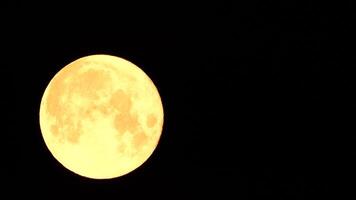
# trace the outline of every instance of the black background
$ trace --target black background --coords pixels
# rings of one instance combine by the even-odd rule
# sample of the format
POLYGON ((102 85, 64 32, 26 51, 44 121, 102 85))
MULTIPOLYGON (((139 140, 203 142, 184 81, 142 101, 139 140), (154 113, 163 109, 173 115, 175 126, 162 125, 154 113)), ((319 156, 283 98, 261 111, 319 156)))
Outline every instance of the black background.
POLYGON ((1 142, 4 155, 0 165, 4 167, 1 191, 15 197, 22 196, 49 199, 56 197, 71 197, 109 199, 120 198, 177 199, 198 197, 212 197, 224 199, 320 199, 350 191, 354 188, 353 177, 354 142, 355 84, 353 29, 355 22, 354 4, 350 1, 338 4, 316 3, 295 1, 234 3, 226 1, 197 3, 187 2, 98 2, 67 3, 50 1, 43 3, 9 1, 1 8, 3 63, 1 68, 5 96, 1 99, 4 109, 6 133, 1 142), (118 56, 131 61, 142 68, 154 81, 162 97, 165 115, 165 124, 160 142, 155 152, 145 164, 133 172, 121 178, 97 181, 80 177, 65 169, 53 158, 42 140, 38 119, 38 114, 41 97, 48 83, 58 70, 70 62, 82 56, 105 53, 118 56))

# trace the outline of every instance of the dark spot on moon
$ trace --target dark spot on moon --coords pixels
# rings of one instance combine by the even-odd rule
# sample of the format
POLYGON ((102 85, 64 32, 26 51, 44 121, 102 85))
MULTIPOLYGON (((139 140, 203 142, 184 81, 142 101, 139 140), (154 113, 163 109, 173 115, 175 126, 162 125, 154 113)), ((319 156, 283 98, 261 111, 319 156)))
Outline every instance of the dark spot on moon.
POLYGON ((119 144, 117 149, 119 153, 123 153, 121 154, 125 153, 126 149, 126 144, 122 143, 120 144, 119 144))
POLYGON ((71 107, 73 101, 77 100, 79 98, 87 99, 90 101, 95 101, 100 95, 99 91, 106 89, 106 87, 110 82, 110 76, 102 70, 96 70, 90 69, 81 73, 78 71, 80 67, 81 63, 77 63, 68 67, 68 66, 64 68, 52 79, 48 89, 48 93, 46 101, 47 105, 46 106, 48 115, 54 118, 55 122, 50 126, 51 134, 62 142, 64 138, 67 142, 74 143, 78 143, 81 135, 83 134, 80 120, 84 118, 87 119, 91 119, 94 111, 98 110, 98 107, 95 103, 80 107, 71 107))
POLYGON ((146 125, 147 123, 147 127, 151 128, 156 124, 157 120, 156 116, 152 114, 150 114, 147 116, 146 125))
POLYGON ((95 116, 96 113, 103 113, 103 111, 102 111, 104 106, 102 106, 96 103, 92 103, 88 105, 83 108, 83 110, 81 110, 81 115, 83 119, 87 119, 93 121, 96 119, 95 116))
POLYGON ((116 115, 114 121, 114 126, 120 135, 121 134, 125 133, 127 131, 131 132, 135 132, 137 129, 139 125, 139 123, 137 118, 138 117, 129 113, 120 113, 116 115))
POLYGON ((57 124, 52 124, 50 129, 52 134, 55 136, 57 136, 59 133, 59 128, 57 124))
POLYGON ((99 111, 105 116, 109 114, 110 110, 110 106, 106 105, 100 105, 98 108, 99 111))
POLYGON ((73 78, 71 85, 74 87, 71 91, 85 98, 87 98, 91 100, 94 100, 100 97, 99 95, 99 91, 106 89, 107 87, 110 82, 110 75, 106 73, 102 70, 98 70, 90 69, 86 71, 73 78))
POLYGON ((51 116, 58 117, 60 117, 62 114, 67 112, 66 106, 61 104, 60 99, 61 96, 66 95, 66 93, 69 88, 70 84, 69 85, 71 74, 76 74, 80 67, 78 67, 82 64, 80 62, 76 62, 71 64, 71 66, 65 67, 61 69, 51 81, 51 82, 47 89, 48 91, 48 95, 46 99, 46 108, 47 113, 51 116))
POLYGON ((74 130, 69 132, 68 131, 67 137, 67 141, 73 144, 74 144, 78 143, 80 134, 74 130))
POLYGON ((125 93, 124 91, 119 89, 120 90, 115 91, 110 100, 110 102, 113 107, 117 112, 115 116, 114 123, 114 125, 119 134, 122 134, 127 131, 131 132, 135 132, 137 129, 139 125, 137 115, 131 113, 132 104, 130 96, 125 93))
POLYGON ((120 90, 116 90, 114 94, 112 96, 110 102, 112 106, 113 104, 114 109, 115 109, 119 112, 123 113, 130 112, 132 105, 131 99, 124 91, 119 89, 120 90))
POLYGON ((142 146, 143 145, 145 144, 148 138, 147 138, 146 134, 142 131, 139 132, 134 135, 133 143, 136 149, 140 149, 142 146))
MULTIPOLYGON (((115 115, 114 122, 114 126, 118 133, 118 136, 120 136, 127 132, 128 133, 133 135, 132 140, 133 151, 132 154, 134 155, 138 153, 142 147, 147 143, 148 137, 142 129, 138 120, 137 113, 132 113, 132 103, 131 96, 127 94, 122 90, 118 89, 112 96, 110 102, 117 114, 115 115)), ((156 122, 156 117, 153 115, 149 116, 147 120, 148 126, 153 126, 156 122)), ((126 147, 122 146, 123 145, 121 141, 119 141, 118 151, 120 153, 124 152, 126 147)))

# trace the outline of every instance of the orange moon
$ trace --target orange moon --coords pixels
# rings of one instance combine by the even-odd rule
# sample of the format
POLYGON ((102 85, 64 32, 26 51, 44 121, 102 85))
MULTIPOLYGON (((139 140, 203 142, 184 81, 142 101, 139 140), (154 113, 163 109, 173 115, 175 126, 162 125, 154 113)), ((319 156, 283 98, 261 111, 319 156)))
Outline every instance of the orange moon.
POLYGON ((39 119, 42 135, 46 145, 54 157, 65 167, 75 173, 85 177, 96 179, 106 179, 118 177, 127 174, 139 167, 151 156, 159 141, 162 132, 163 122, 163 108, 159 92, 150 78, 138 67, 125 59, 108 55, 90 55, 73 61, 60 70, 49 83, 45 90, 40 104, 39 119))

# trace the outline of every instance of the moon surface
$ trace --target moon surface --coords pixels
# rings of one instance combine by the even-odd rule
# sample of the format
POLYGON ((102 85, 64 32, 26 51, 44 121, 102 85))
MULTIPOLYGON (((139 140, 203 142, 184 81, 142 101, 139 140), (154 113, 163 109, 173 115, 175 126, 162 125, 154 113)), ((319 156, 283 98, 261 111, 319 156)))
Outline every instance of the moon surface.
POLYGON ((41 102, 39 115, 41 132, 47 147, 52 154, 63 166, 77 174, 90 178, 99 179, 107 179, 122 176, 136 169, 148 159, 156 147, 162 132, 163 122, 163 108, 160 96, 157 89, 151 79, 138 67, 125 59, 108 55, 91 55, 76 60, 67 65, 58 72, 49 83, 44 92, 41 102))

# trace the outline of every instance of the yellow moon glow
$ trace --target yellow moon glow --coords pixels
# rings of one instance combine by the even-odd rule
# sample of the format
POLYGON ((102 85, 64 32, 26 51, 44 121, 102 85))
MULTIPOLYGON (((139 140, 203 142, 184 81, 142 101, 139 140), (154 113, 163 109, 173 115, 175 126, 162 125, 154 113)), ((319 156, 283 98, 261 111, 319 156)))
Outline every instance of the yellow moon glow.
POLYGON ((42 97, 39 115, 41 132, 48 149, 59 162, 68 169, 82 176, 97 179, 105 179, 118 177, 127 174, 141 165, 150 157, 157 145, 162 132, 163 120, 163 109, 160 96, 153 82, 142 70, 132 63, 119 57, 107 55, 91 55, 75 60, 60 70, 49 83, 42 97))

